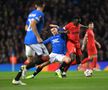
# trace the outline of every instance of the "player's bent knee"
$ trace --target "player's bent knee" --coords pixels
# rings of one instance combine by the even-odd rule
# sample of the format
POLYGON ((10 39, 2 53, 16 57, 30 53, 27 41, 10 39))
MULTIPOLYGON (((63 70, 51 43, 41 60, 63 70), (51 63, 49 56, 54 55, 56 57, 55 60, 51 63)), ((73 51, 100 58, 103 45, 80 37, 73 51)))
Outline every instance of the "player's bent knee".
POLYGON ((48 55, 44 56, 42 54, 41 59, 44 61, 49 61, 49 56, 48 55))
POLYGON ((29 63, 34 62, 34 57, 32 56, 28 56, 27 59, 29 63))

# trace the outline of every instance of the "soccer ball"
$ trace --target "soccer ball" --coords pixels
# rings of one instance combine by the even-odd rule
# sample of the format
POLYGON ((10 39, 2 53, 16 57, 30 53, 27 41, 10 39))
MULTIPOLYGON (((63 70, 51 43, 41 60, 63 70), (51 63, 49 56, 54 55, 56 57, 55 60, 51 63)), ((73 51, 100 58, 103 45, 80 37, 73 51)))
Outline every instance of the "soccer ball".
POLYGON ((93 72, 91 69, 88 69, 84 71, 84 75, 87 77, 91 77, 93 72))

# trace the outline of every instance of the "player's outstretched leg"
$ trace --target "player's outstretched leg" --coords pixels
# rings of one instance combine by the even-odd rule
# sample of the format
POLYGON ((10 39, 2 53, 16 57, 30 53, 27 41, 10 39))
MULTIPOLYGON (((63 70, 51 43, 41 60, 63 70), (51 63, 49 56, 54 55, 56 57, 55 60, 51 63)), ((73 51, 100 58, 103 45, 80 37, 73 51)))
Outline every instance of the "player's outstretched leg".
POLYGON ((51 63, 48 61, 45 62, 37 66, 37 68, 33 74, 26 77, 26 79, 30 79, 35 77, 40 71, 41 73, 41 71, 43 68, 44 67, 49 64, 51 63))
POLYGON ((42 69, 43 67, 38 66, 34 73, 33 74, 26 77, 25 79, 31 79, 35 77, 42 69))

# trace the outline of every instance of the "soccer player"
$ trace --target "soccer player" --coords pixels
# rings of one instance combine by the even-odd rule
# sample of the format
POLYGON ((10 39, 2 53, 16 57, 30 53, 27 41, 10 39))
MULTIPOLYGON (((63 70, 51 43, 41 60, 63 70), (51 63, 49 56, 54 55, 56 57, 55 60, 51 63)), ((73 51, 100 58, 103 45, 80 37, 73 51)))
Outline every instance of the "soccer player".
MULTIPOLYGON (((87 30, 83 40, 83 44, 82 44, 82 50, 84 50, 85 45, 87 45, 87 53, 88 53, 88 58, 85 58, 83 61, 91 61, 91 64, 92 65, 91 68, 89 67, 89 65, 88 66, 89 69, 92 69, 92 70, 95 69, 96 66, 96 63, 97 63, 97 48, 96 48, 96 44, 98 47, 101 48, 101 45, 95 40, 95 35, 94 35, 93 29, 94 29, 94 23, 92 22, 89 23, 88 28, 87 30)), ((89 63, 88 64, 89 64, 89 63)))
MULTIPOLYGON (((71 58, 71 63, 69 63, 64 69, 66 72, 67 70, 71 64, 72 63, 73 63, 75 59, 76 61, 76 63, 79 64, 81 63, 82 53, 80 47, 80 37, 79 36, 80 32, 80 28, 82 27, 86 27, 87 28, 86 26, 80 24, 80 20, 81 21, 79 17, 75 17, 72 21, 73 22, 71 22, 66 25, 64 26, 66 27, 61 28, 62 30, 70 32, 68 33, 67 34, 67 45, 66 43, 67 49, 66 56, 67 56, 71 58), (77 56, 77 60, 76 58, 77 56)), ((50 26, 53 27, 59 28, 60 30, 59 26, 51 24, 50 26)))
MULTIPOLYGON (((42 68, 47 65, 51 63, 58 62, 63 63, 60 69, 62 70, 62 67, 64 67, 69 63, 71 62, 71 59, 65 55, 66 51, 66 42, 64 33, 67 33, 65 32, 59 32, 58 34, 58 31, 57 28, 52 28, 51 31, 53 35, 53 36, 50 37, 42 43, 46 44, 51 43, 52 49, 52 51, 49 56, 50 57, 49 62, 50 63, 48 63, 42 67, 42 68), (63 33, 61 34, 59 34, 59 33, 63 33)), ((38 74, 37 71, 37 70, 31 75, 26 77, 26 79, 33 78, 38 74)), ((61 71, 58 71, 57 74, 59 78, 62 78, 61 71)))
MULTIPOLYGON (((43 0, 36 0, 36 5, 35 3, 36 10, 33 10, 28 16, 27 22, 25 27, 27 32, 26 33, 25 39, 24 42, 26 51, 26 55, 29 59, 31 62, 26 66, 21 66, 20 70, 16 76, 13 80, 12 83, 17 85, 18 84, 23 85, 27 85, 21 81, 20 78, 23 73, 25 73, 25 71, 35 66, 35 63, 39 61, 39 60, 43 62, 45 62, 42 57, 47 56, 48 56, 48 52, 44 44, 42 44, 42 40, 43 41, 41 37, 40 36, 41 30, 43 29, 44 21, 44 15, 43 11, 45 6, 45 1, 43 0), (37 56, 37 60, 35 60, 35 59, 36 55, 37 56), (34 62, 32 61, 34 60, 36 61, 34 62)), ((46 62, 48 59, 49 58, 46 58, 46 62)))

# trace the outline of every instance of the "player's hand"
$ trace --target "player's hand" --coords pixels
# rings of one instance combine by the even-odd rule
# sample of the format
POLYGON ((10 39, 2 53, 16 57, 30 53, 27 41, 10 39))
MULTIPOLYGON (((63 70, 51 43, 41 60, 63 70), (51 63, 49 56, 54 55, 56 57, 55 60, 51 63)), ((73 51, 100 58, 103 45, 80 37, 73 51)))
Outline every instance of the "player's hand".
POLYGON ((38 43, 42 43, 43 42, 42 38, 38 37, 37 38, 38 43))
POLYGON ((100 43, 97 43, 99 50, 101 47, 100 43))

